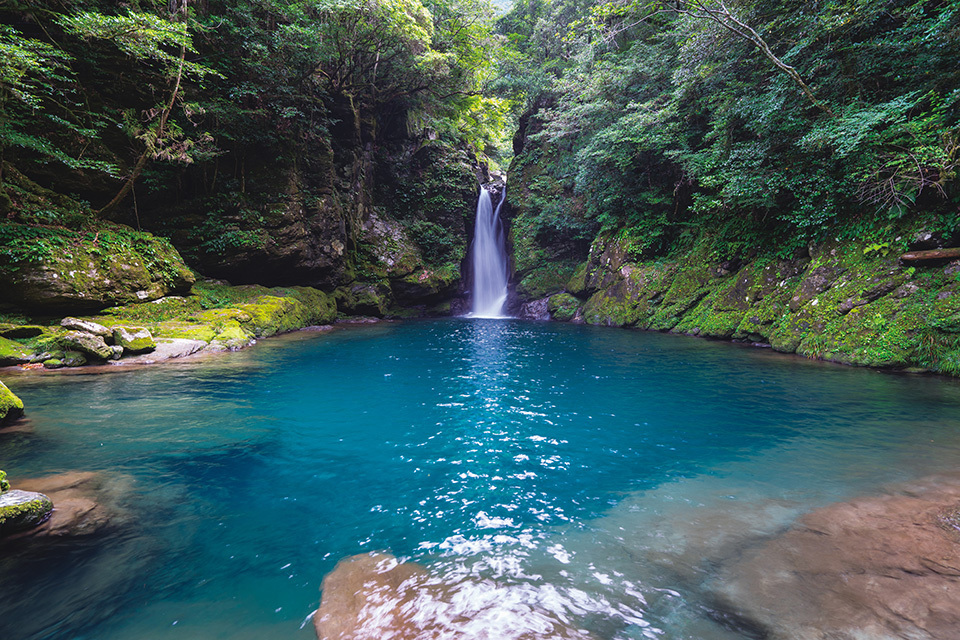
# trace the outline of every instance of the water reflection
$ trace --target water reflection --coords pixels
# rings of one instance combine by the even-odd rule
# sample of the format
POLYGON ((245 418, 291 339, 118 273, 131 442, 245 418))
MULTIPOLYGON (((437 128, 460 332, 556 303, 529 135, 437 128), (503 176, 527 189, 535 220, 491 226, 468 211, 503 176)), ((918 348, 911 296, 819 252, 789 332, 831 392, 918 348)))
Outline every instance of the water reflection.
POLYGON ((507 604, 506 620, 534 609, 604 639, 687 638, 714 640, 750 637, 750 630, 717 623, 710 589, 718 564, 748 543, 785 527, 800 513, 894 481, 952 467, 960 455, 960 387, 956 383, 827 366, 699 340, 586 327, 459 319, 364 327, 332 334, 278 338, 216 360, 92 376, 23 376, 10 381, 30 408, 31 431, 0 436, 1 465, 15 478, 76 468, 135 478, 128 501, 137 524, 70 550, 70 569, 57 569, 63 553, 0 561, 5 590, 0 638, 85 637, 110 640, 137 637, 311 637, 299 624, 317 605, 319 581, 343 558, 380 549, 421 563, 437 586, 471 585, 465 607, 507 604), (25 618, 37 608, 53 610, 57 619, 25 618))

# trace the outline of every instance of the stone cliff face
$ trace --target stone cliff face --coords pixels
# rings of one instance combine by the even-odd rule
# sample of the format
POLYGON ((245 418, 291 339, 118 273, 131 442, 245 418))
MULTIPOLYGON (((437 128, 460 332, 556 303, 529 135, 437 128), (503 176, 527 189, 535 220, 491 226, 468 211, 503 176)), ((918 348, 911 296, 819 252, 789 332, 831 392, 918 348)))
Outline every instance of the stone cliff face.
POLYGON ((183 183, 195 187, 172 211, 161 205, 140 213, 151 227, 170 236, 187 261, 204 274, 233 282, 272 285, 306 285, 329 291, 342 290, 343 312, 356 312, 349 291, 363 289, 377 300, 362 307, 364 312, 382 316, 391 307, 432 306, 458 295, 460 261, 466 250, 477 186, 486 174, 470 151, 422 134, 409 135, 403 117, 379 118, 348 103, 337 106, 341 112, 328 137, 282 150, 247 150, 232 174, 233 187, 208 197, 199 186, 211 178, 194 175, 202 169, 189 170, 183 183))

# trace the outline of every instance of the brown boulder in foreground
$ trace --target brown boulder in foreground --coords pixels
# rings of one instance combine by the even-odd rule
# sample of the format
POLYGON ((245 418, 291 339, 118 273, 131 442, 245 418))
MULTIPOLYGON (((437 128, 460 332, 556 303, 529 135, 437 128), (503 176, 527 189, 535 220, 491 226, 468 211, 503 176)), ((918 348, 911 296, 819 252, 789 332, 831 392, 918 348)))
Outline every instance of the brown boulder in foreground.
POLYGON ((930 640, 957 640, 960 632, 960 475, 934 477, 899 486, 889 495, 864 497, 822 508, 802 517, 790 530, 757 548, 747 551, 736 563, 728 566, 720 577, 717 594, 730 610, 765 627, 773 638, 797 640, 879 640, 911 638, 930 640))
POLYGON ((104 479, 99 474, 91 472, 69 472, 46 477, 21 480, 15 483, 17 488, 43 493, 48 496, 53 503, 53 510, 47 520, 33 529, 11 536, 9 540, 28 538, 34 539, 55 538, 90 535, 98 532, 113 524, 117 514, 110 508, 104 505, 101 501, 114 487, 105 487, 104 479))
POLYGON ((399 561, 392 555, 384 553, 369 553, 343 559, 323 581, 321 606, 313 618, 319 640, 590 640, 592 636, 563 622, 555 615, 537 608, 506 586, 474 578, 448 583, 433 577, 419 564, 399 561))

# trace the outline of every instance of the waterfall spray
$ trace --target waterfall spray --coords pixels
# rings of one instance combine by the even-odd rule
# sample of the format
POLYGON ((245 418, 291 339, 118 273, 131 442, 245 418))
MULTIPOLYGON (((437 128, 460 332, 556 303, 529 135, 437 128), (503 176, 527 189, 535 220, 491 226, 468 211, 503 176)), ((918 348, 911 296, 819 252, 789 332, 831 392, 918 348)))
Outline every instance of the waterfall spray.
POLYGON ((473 294, 472 317, 495 318, 503 317, 503 308, 507 298, 507 258, 505 238, 500 220, 500 212, 506 197, 505 188, 496 209, 493 208, 490 193, 481 187, 477 207, 474 238, 472 246, 473 283, 472 290, 473 294))

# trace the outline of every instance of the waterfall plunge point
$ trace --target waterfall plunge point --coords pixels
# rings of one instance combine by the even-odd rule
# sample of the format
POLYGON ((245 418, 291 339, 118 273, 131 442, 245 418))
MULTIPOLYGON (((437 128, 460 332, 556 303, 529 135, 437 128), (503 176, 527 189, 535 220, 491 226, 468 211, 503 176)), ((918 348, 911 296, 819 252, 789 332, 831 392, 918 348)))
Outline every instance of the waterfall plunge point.
POLYGON ((467 316, 478 318, 504 318, 503 310, 507 297, 507 258, 505 237, 500 219, 500 212, 506 197, 506 188, 495 210, 493 207, 490 193, 481 186, 477 207, 474 238, 471 248, 472 252, 473 280, 472 286, 473 300, 471 313, 467 316))

